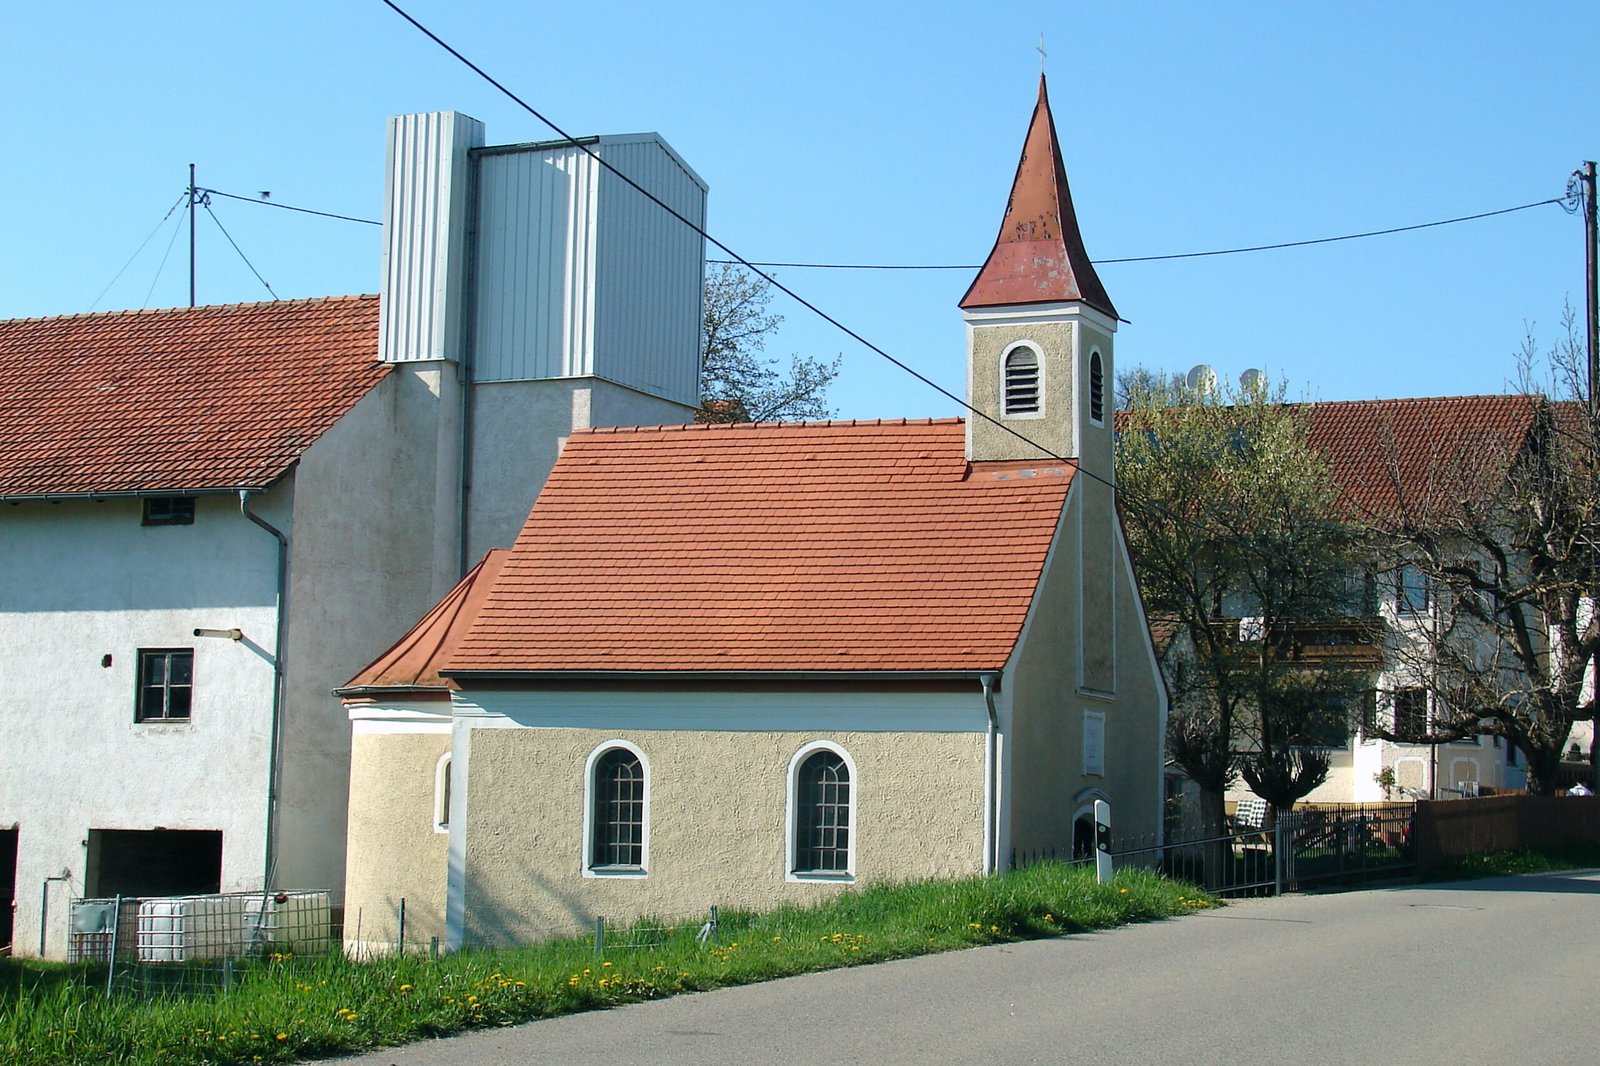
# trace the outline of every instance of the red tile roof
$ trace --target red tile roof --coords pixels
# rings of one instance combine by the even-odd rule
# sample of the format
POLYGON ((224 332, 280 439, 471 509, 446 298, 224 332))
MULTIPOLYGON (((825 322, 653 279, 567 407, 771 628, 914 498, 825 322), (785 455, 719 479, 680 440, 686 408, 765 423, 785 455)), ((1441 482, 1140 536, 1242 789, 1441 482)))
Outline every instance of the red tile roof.
POLYGON ((0 321, 0 498, 263 488, 281 476, 313 442, 384 376, 388 369, 377 361, 377 296, 357 296, 271 303, 0 321))
POLYGON ((1383 520, 1396 516, 1403 502, 1420 519, 1459 496, 1462 476, 1502 478, 1509 462, 1525 442, 1541 399, 1522 394, 1317 403, 1311 406, 1309 443, 1326 457, 1342 497, 1354 517, 1383 520))
MULTIPOLYGON (((1500 478, 1533 427, 1540 398, 1526 395, 1475 396, 1324 402, 1303 405, 1310 418, 1308 443, 1325 457, 1344 506, 1352 518, 1381 521, 1398 516, 1402 499, 1419 519, 1458 496, 1463 471, 1479 477, 1500 478)), ((1131 411, 1117 413, 1118 432, 1129 429, 1131 411)))
POLYGON ((509 553, 509 549, 493 549, 467 574, 449 594, 391 647, 338 691, 342 694, 352 696, 370 696, 385 692, 405 691, 414 696, 446 697, 455 684, 439 675, 438 669, 445 656, 463 636, 480 610, 509 553))
POLYGON ((1114 318, 1118 316, 1085 250, 1077 222, 1058 141, 1048 103, 1045 80, 1041 74, 1038 98, 997 240, 981 270, 958 305, 964 309, 1049 302, 1082 302, 1114 318))
POLYGON ((1019 635, 1067 497, 1073 469, 1044 463, 967 464, 962 421, 704 425, 579 432, 571 436, 473 626, 444 665, 444 671, 833 672, 990 670, 1004 665, 1019 635))

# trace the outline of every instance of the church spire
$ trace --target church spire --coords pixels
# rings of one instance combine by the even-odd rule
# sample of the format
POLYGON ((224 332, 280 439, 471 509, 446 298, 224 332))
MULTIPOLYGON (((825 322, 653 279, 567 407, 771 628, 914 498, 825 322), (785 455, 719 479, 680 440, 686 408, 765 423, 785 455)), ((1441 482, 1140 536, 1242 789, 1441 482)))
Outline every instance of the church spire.
POLYGON ((1080 302, 1116 319, 1116 312, 1087 255, 1077 223, 1048 100, 1045 79, 1041 73, 1038 98, 999 235, 985 263, 959 304, 963 310, 1025 304, 1080 302))

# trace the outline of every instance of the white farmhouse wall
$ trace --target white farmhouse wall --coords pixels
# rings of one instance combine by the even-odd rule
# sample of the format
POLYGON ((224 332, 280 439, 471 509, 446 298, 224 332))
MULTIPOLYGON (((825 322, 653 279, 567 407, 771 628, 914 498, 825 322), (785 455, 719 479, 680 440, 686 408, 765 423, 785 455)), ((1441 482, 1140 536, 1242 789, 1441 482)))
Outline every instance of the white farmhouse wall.
POLYGON ((384 650, 433 604, 435 596, 435 527, 451 524, 454 495, 436 491, 436 467, 442 462, 438 419, 453 416, 435 393, 439 363, 418 374, 399 367, 305 452, 297 471, 291 550, 277 874, 278 886, 342 890, 350 736, 345 709, 331 691, 384 650))
MULTIPOLYGON (((260 886, 275 628, 276 541, 242 516, 235 496, 200 497, 193 526, 144 526, 136 499, 7 507, 0 535, 0 824, 18 827, 16 946, 37 951, 40 889, 46 877, 68 873, 66 887, 52 884, 49 948, 53 955, 66 950, 66 898, 86 891, 86 841, 90 829, 205 829, 223 833, 222 888, 240 890, 260 886), (194 694, 189 722, 134 722, 139 648, 194 648, 194 694), (244 640, 195 638, 194 628, 236 628, 244 640)), ((286 524, 293 493, 288 482, 253 503, 258 511, 286 524)))

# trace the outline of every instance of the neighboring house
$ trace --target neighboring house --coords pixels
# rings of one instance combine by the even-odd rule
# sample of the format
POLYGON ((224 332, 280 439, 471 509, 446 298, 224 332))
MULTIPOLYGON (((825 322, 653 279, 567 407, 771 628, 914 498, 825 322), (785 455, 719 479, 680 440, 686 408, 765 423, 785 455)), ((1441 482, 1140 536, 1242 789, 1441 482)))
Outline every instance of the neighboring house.
POLYGON ((999 240, 961 304, 969 329, 969 397, 982 415, 969 420, 715 425, 573 433, 509 553, 492 557, 393 649, 343 688, 354 725, 346 936, 354 948, 393 948, 403 899, 411 945, 516 941, 575 931, 594 920, 703 915, 709 905, 759 907, 819 900, 849 884, 977 874, 1007 868, 1014 853, 1086 846, 1093 801, 1110 802, 1114 831, 1144 838, 1160 830, 1165 697, 1112 499, 1112 438, 1106 398, 1117 317, 1082 247, 1042 84, 999 240))
MULTIPOLYGON (((1376 720, 1393 731, 1424 733, 1439 713, 1422 672, 1427 669, 1422 627, 1437 624, 1441 607, 1436 591, 1402 558, 1376 558, 1364 572, 1350 574, 1350 615, 1345 621, 1308 626, 1305 654, 1308 664, 1330 662, 1365 673, 1370 683, 1360 705, 1346 708, 1350 729, 1325 738, 1332 764, 1326 782, 1305 798, 1310 803, 1361 802, 1473 793, 1481 787, 1520 788, 1527 783, 1521 755, 1499 737, 1483 736, 1437 745, 1391 742, 1370 736, 1362 724, 1376 720)), ((1517 456, 1533 432, 1540 399, 1524 394, 1318 403, 1310 406, 1309 444, 1326 459, 1346 512, 1358 520, 1384 523, 1404 506, 1425 512, 1455 485, 1463 456, 1517 456)), ((1194 645, 1168 636, 1162 647, 1163 671, 1178 692, 1194 645)), ((1251 639, 1251 621, 1239 604, 1226 604, 1217 625, 1228 626, 1242 639, 1251 639)), ((1228 794, 1231 800, 1250 795, 1241 782, 1228 794)))
MULTIPOLYGON (((63 954, 69 897, 292 888, 343 890, 349 721, 331 691, 460 579, 466 561, 513 540, 565 436, 592 426, 687 421, 697 407, 702 241, 567 145, 482 146, 482 124, 452 112, 390 120, 383 295, 0 322, 0 525, 0 826, 0 882, 17 901, 15 949, 63 954)), ((595 138, 591 145, 694 220, 703 219, 705 186, 658 137, 595 138)))

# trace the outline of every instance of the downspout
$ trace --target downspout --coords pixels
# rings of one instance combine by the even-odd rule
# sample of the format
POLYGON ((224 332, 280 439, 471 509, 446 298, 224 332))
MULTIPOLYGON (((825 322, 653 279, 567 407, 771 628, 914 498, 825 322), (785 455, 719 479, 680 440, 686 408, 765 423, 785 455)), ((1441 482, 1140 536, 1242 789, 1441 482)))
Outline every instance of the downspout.
POLYGON ((250 489, 240 489, 239 494, 242 515, 275 537, 278 545, 276 575, 277 595, 273 666, 274 677, 269 742, 268 790, 263 867, 263 892, 272 889, 276 856, 275 841, 279 787, 281 725, 284 682, 283 662, 285 645, 287 615, 285 610, 288 578, 288 541, 283 532, 249 509, 250 489))
POLYGON ((984 871, 986 875, 998 872, 999 832, 999 814, 997 800, 998 770, 998 745, 999 729, 993 691, 1001 679, 998 673, 980 675, 987 717, 985 783, 986 832, 987 842, 984 858, 984 871))
POLYGON ((467 154, 469 176, 466 211, 466 232, 463 238, 462 278, 458 294, 462 324, 459 337, 458 381, 461 394, 459 415, 460 429, 459 448, 457 535, 459 540, 456 579, 463 577, 472 566, 469 539, 470 533, 475 405, 475 371, 473 349, 476 342, 476 264, 480 168, 470 149, 467 154))

